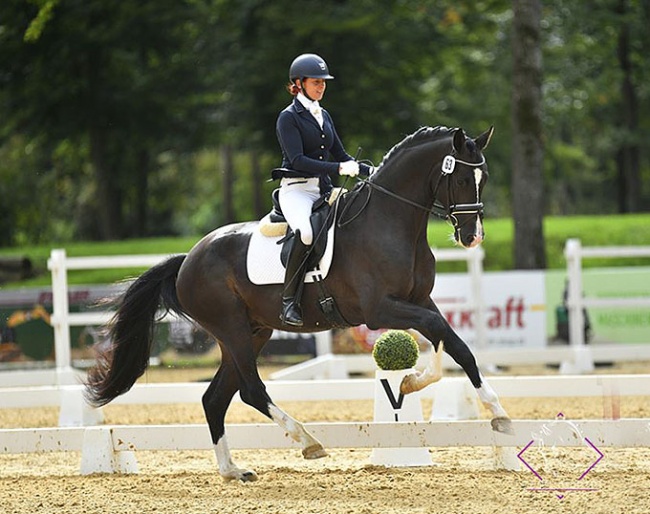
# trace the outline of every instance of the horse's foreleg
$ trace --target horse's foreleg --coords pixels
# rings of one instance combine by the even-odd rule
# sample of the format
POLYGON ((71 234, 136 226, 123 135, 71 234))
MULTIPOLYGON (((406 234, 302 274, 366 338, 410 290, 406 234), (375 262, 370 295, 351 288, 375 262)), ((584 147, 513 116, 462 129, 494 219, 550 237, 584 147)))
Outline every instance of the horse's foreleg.
POLYGON ((418 305, 386 296, 383 302, 379 303, 370 322, 373 326, 379 326, 400 329, 416 329, 431 342, 435 350, 432 354, 432 361, 425 372, 407 379, 401 386, 401 391, 406 392, 410 389, 415 390, 435 381, 442 375, 441 350, 444 344, 444 351, 450 355, 454 361, 460 365, 476 389, 480 400, 493 416, 492 423, 492 428, 496 431, 512 433, 512 425, 506 412, 501 405, 498 396, 485 380, 478 368, 474 355, 466 344, 454 331, 430 298, 424 305, 418 305))
POLYGON ((480 400, 486 409, 488 409, 492 414, 491 426, 494 431, 511 434, 513 434, 514 430, 510 419, 506 411, 501 405, 498 397, 496 393, 491 387, 479 371, 481 382, 480 386, 476 388, 476 390, 480 400))
POLYGON ((442 356, 444 348, 444 342, 440 341, 437 348, 431 352, 431 359, 425 370, 408 375, 403 378, 400 387, 400 393, 407 394, 421 390, 427 386, 440 380, 443 374, 442 365, 442 356))
POLYGON ((500 403, 498 396, 488 383, 480 372, 474 356, 467 344, 455 333, 445 320, 447 327, 447 334, 444 338, 445 342, 445 350, 463 369, 475 388, 478 396, 484 407, 490 411, 492 415, 492 419, 491 423, 493 430, 505 433, 513 433, 512 424, 508 415, 500 403))

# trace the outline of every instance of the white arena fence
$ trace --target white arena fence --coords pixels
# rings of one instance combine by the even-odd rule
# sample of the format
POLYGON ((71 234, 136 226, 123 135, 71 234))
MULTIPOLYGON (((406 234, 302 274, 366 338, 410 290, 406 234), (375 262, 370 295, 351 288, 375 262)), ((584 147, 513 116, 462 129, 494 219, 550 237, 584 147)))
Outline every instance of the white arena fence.
MULTIPOLYGON (((650 396, 650 375, 585 375, 581 376, 490 376, 490 383, 500 397, 510 398, 571 397, 603 397, 605 408, 612 403, 607 399, 623 396, 650 396)), ((83 387, 79 385, 55 386, 10 387, 0 389, 0 408, 32 408, 60 406, 59 426, 86 426, 102 423, 101 409, 93 409, 83 401, 83 387)), ((316 380, 266 381, 267 390, 275 402, 298 401, 306 402, 316 401, 370 400, 374 398, 374 379, 316 380)), ((199 405, 207 387, 207 383, 188 383, 142 384, 138 383, 128 392, 114 400, 112 404, 180 404, 193 403, 199 405)), ((466 377, 445 377, 439 382, 431 385, 418 393, 420 398, 438 399, 437 403, 444 399, 447 403, 444 411, 439 411, 438 418, 457 419, 458 405, 469 401, 476 402, 476 395, 466 377)), ((232 401, 241 402, 238 393, 232 401)))
MULTIPOLYGON (((570 330, 570 347, 563 348, 484 350, 487 339, 484 302, 481 288, 484 252, 481 247, 470 250, 458 249, 435 249, 437 261, 466 261, 474 300, 466 304, 454 304, 447 308, 454 310, 471 310, 476 314, 477 340, 476 349, 481 363, 499 365, 551 363, 563 363, 566 372, 580 372, 592 370, 594 361, 616 361, 650 358, 650 345, 602 345, 586 346, 584 342, 583 323, 583 307, 650 307, 650 296, 643 298, 582 298, 582 259, 598 257, 629 257, 650 256, 650 247, 582 247, 579 240, 571 239, 566 242, 565 252, 569 285, 568 302, 570 330)), ((51 320, 54 329, 55 349, 55 370, 3 372, 0 378, 0 386, 37 384, 75 384, 79 377, 72 367, 70 345, 70 326, 101 325, 110 319, 111 311, 97 312, 70 313, 68 301, 67 270, 148 267, 159 263, 172 255, 147 255, 80 257, 68 257, 64 249, 53 249, 48 264, 52 277, 53 312, 51 320)), ((280 373, 273 378, 306 378, 305 373, 310 369, 315 373, 311 378, 327 377, 341 379, 343 374, 374 370, 374 364, 370 356, 332 356, 331 351, 331 333, 315 333, 317 358, 280 373)), ((454 368, 456 364, 446 358, 445 367, 454 368)), ((174 319, 167 315, 165 322, 174 319)))
MULTIPOLYGON (((624 298, 602 297, 596 298, 583 296, 582 263, 584 259, 603 258, 623 258, 650 257, 650 246, 587 247, 582 247, 580 239, 570 239, 566 241, 564 253, 567 263, 568 294, 567 301, 569 316, 569 337, 571 349, 573 353, 573 365, 568 367, 567 372, 582 372, 594 370, 594 355, 598 350, 597 346, 585 346, 584 329, 584 308, 608 308, 612 309, 637 307, 650 308, 650 288, 646 297, 628 297, 624 298)), ((649 345, 615 345, 618 349, 618 357, 611 359, 617 361, 630 356, 634 359, 647 358, 650 349, 649 345)))
MULTIPOLYGON (((51 321, 54 331, 55 370, 7 371, 0 374, 0 386, 8 386, 45 385, 49 384, 70 385, 78 382, 80 375, 72 366, 70 336, 70 327, 75 326, 101 325, 107 322, 114 312, 109 311, 99 311, 76 313, 70 312, 68 299, 69 295, 67 274, 69 270, 108 269, 152 267, 173 255, 137 255, 78 257, 67 257, 65 249, 53 249, 47 264, 52 276, 52 294, 53 310, 51 321)), ((482 266, 484 251, 480 247, 472 250, 450 249, 436 250, 436 258, 440 261, 450 261, 457 260, 466 261, 474 298, 482 299, 481 286, 482 266)), ((485 307, 482 301, 453 305, 451 310, 469 309, 475 311, 477 318, 477 341, 486 341, 485 307)), ((327 331, 314 334, 317 356, 331 355, 331 333, 327 331)), ((168 315, 161 320, 167 322, 174 320, 175 316, 168 315)))
MULTIPOLYGON (((513 420, 514 435, 493 432, 487 419, 470 421, 402 422, 346 422, 306 423, 305 427, 328 448, 374 448, 475 446, 480 447, 523 447, 531 441, 531 434, 541 433, 551 421, 527 420, 513 420)), ((14 429, 0 430, 0 454, 39 453, 62 451, 82 451, 85 436, 102 432, 109 433, 113 441, 113 451, 154 450, 211 450, 212 446, 207 425, 116 425, 107 427, 73 428, 14 429)), ((571 422, 597 446, 624 448, 650 446, 650 419, 629 418, 617 420, 576 420, 571 422)), ((271 449, 300 447, 280 427, 271 423, 258 424, 226 424, 226 431, 230 449, 271 449)), ((571 437, 549 442, 549 446, 577 447, 585 445, 579 438, 571 437)))
MULTIPOLYGON (((604 416, 604 420, 513 420, 514 436, 493 432, 488 420, 434 420, 427 422, 383 422, 307 423, 306 428, 328 448, 396 448, 493 447, 493 465, 498 468, 520 469, 515 448, 524 448, 541 436, 544 446, 565 447, 594 446, 600 449, 650 447, 650 419, 617 419, 613 411, 620 395, 647 395, 650 390, 650 375, 594 375, 565 377, 494 377, 493 386, 502 397, 534 397, 599 396, 603 398, 604 416)), ((133 473, 139 471, 136 456, 137 451, 196 451, 213 449, 207 424, 195 425, 123 425, 96 427, 71 427, 0 430, 0 454, 45 453, 65 451, 81 452, 80 474, 103 472, 133 473)), ((372 398, 374 393, 374 380, 269 382, 269 393, 279 401, 363 399, 372 398)), ((286 449, 298 447, 281 428, 271 423, 258 424, 228 424, 226 429, 231 449, 286 449)), ((170 402, 199 401, 206 384, 164 384, 160 385, 138 385, 115 403, 163 403, 163 398, 170 402)), ((24 391, 0 391, 3 406, 27 406, 42 405, 48 396, 56 403, 56 392, 69 391, 81 394, 79 386, 28 388, 24 391)), ((419 396, 439 395, 444 398, 454 391, 449 385, 468 384, 465 378, 449 378, 425 389, 419 396)))

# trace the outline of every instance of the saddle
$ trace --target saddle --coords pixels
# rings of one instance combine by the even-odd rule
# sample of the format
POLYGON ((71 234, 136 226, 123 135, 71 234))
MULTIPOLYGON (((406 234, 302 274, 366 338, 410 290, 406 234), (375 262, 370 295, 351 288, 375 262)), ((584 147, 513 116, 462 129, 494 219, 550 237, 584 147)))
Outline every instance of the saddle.
MULTIPOLYGON (((342 188, 335 188, 328 195, 324 195, 313 204, 310 220, 314 236, 314 241, 305 265, 308 272, 306 280, 318 286, 319 306, 332 327, 343 328, 351 325, 343 318, 333 298, 325 288, 324 280, 332 258, 332 248, 327 249, 329 236, 336 214, 331 212, 331 207, 342 192, 342 188), (322 259, 326 252, 328 252, 325 268, 321 269, 322 259)), ((286 269, 286 265, 295 240, 295 235, 288 225, 279 204, 279 189, 275 189, 272 193, 272 209, 260 222, 258 231, 262 240, 267 238, 270 240, 280 238, 276 244, 282 244, 279 257, 280 265, 286 269)), ((250 259, 251 252, 249 251, 248 258, 250 259)), ((335 235, 332 233, 332 241, 335 235)))
MULTIPOLYGON (((287 221, 282 212, 279 202, 279 188, 277 188, 271 193, 272 203, 272 210, 259 221, 259 229, 262 235, 269 237, 281 237, 287 234, 289 229, 287 221)), ((326 201, 330 207, 334 204, 340 195, 347 192, 345 188, 336 187, 331 190, 329 194, 321 197, 314 205, 313 212, 320 203, 326 201)), ((318 235, 318 231, 314 231, 314 235, 318 235)), ((312 229, 314 227, 312 222, 312 229)))

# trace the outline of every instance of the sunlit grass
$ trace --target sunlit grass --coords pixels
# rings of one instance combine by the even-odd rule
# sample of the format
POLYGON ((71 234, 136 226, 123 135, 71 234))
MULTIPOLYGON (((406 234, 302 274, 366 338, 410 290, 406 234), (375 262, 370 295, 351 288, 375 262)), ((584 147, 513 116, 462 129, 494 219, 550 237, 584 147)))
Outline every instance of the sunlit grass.
MULTIPOLYGON (((579 238, 584 246, 650 245, 650 213, 629 215, 546 217, 544 223, 547 263, 548 269, 563 269, 566 265, 563 253, 567 238, 579 238)), ((136 239, 104 242, 81 242, 0 249, 0 256, 24 256, 30 258, 39 275, 32 279, 12 284, 4 284, 3 288, 49 285, 52 281, 46 265, 52 248, 64 248, 69 256, 87 256, 185 253, 202 237, 198 235, 193 237, 136 239)), ((513 269, 513 242, 514 228, 512 219, 494 219, 486 218, 484 222, 486 235, 483 245, 485 252, 484 268, 491 271, 513 269)), ((139 275, 143 268, 127 269, 69 271, 69 284, 106 284, 139 275)), ((453 248, 454 244, 450 237, 452 230, 448 223, 433 219, 429 224, 428 235, 429 243, 436 248, 453 248)), ((584 262, 584 267, 605 266, 621 266, 637 264, 650 265, 650 259, 591 259, 584 262)), ((438 265, 439 271, 462 271, 467 268, 464 262, 443 262, 438 265)))

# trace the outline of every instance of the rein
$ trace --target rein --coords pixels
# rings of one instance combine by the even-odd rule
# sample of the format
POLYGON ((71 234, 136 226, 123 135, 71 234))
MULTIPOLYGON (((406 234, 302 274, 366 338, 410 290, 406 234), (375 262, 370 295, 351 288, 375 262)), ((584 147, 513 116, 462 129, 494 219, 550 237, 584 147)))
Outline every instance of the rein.
MULTIPOLYGON (((486 163, 485 156, 479 163, 471 163, 454 158, 452 151, 452 155, 448 155, 440 165, 441 169, 441 173, 437 181, 433 196, 433 202, 431 208, 411 200, 367 179, 357 179, 361 184, 359 191, 366 185, 373 189, 377 190, 400 201, 424 211, 429 215, 433 214, 438 218, 450 221, 455 228, 459 227, 457 215, 468 214, 474 214, 481 215, 483 212, 483 202, 467 204, 455 204, 451 202, 452 193, 451 184, 451 176, 456 163, 460 163, 467 166, 474 167, 478 167, 486 163), (436 197, 443 178, 447 178, 447 189, 449 204, 447 208, 442 204, 437 202, 436 197)), ((366 206, 369 201, 370 194, 366 202, 360 211, 353 217, 345 222, 339 222, 338 226, 341 227, 350 223, 359 216, 366 206)), ((341 214, 342 219, 349 205, 348 204, 341 214)), ((431 167, 429 174, 431 174, 436 164, 434 163, 431 167)))

